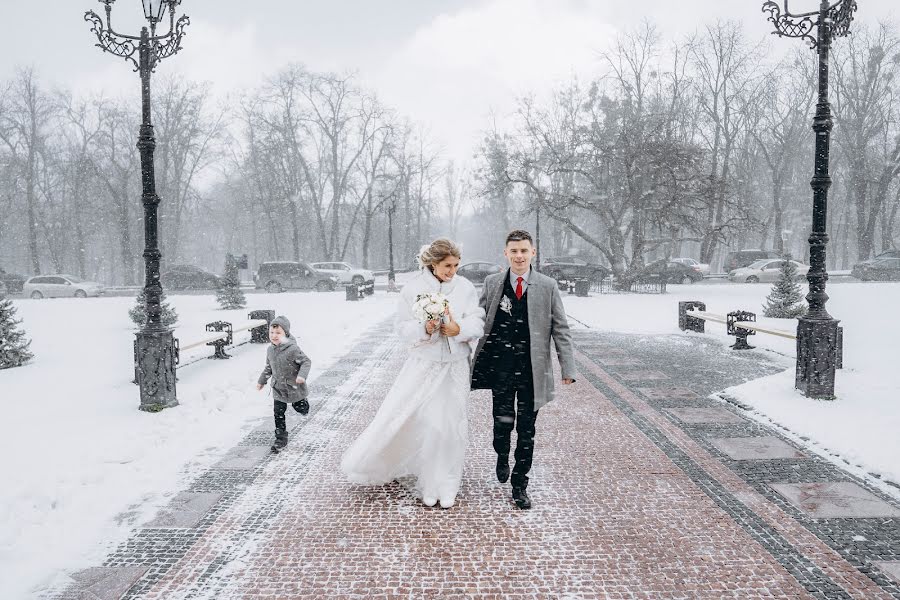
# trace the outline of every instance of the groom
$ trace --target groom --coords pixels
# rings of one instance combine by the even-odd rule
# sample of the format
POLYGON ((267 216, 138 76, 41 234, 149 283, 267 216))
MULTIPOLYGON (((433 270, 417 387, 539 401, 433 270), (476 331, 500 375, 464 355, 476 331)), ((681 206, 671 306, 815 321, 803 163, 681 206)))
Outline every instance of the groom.
POLYGON ((561 296, 554 280, 531 269, 531 261, 536 253, 531 236, 527 231, 515 230, 508 234, 504 253, 510 265, 509 269, 486 278, 479 304, 486 311, 485 334, 480 340, 473 361, 472 389, 491 389, 493 400, 494 448, 498 456, 496 470, 498 480, 504 484, 510 477, 509 457, 511 432, 515 425, 518 440, 515 452, 515 465, 512 472, 512 498, 519 509, 530 509, 531 503, 526 491, 533 454, 536 418, 539 409, 552 399, 554 390, 551 356, 551 337, 556 347, 563 384, 573 384, 576 375, 572 341, 561 296))

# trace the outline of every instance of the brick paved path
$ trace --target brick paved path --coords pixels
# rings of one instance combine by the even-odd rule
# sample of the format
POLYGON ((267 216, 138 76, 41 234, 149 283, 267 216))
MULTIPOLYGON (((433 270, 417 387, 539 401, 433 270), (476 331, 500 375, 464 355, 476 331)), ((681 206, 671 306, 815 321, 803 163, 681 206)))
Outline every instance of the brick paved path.
POLYGON ((649 598, 900 598, 900 506, 861 481, 797 448, 726 403, 705 399, 709 393, 774 370, 760 354, 731 355, 713 341, 678 336, 651 338, 576 332, 582 378, 539 414, 531 494, 535 507, 529 512, 514 509, 507 488, 494 480, 488 394, 473 393, 470 402, 472 438, 458 504, 450 510, 422 507, 396 485, 372 489, 346 484, 338 469, 341 453, 371 418, 403 359, 384 324, 316 382, 311 417, 295 424, 289 449, 276 457, 268 454, 269 425, 252 435, 173 502, 173 506, 111 555, 103 566, 71 575, 75 583, 57 598, 649 598))

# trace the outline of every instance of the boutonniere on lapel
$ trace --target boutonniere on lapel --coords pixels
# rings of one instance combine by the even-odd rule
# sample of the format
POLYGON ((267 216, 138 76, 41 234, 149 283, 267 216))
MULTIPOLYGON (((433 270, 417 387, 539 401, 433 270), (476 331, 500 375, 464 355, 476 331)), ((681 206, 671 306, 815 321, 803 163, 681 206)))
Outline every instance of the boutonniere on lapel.
POLYGON ((512 304, 510 299, 505 295, 504 294, 499 304, 499 308, 511 316, 511 312, 512 304))

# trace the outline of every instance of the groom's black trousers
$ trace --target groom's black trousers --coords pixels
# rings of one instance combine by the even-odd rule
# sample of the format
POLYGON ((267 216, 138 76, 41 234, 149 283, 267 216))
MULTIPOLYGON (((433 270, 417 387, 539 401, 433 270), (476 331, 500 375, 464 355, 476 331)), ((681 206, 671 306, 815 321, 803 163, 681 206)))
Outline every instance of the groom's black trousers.
POLYGON ((514 488, 526 488, 529 480, 527 475, 531 468, 534 448, 535 424, 537 413, 534 409, 534 389, 531 381, 512 381, 492 389, 494 430, 494 449, 500 455, 510 455, 511 433, 515 426, 517 434, 517 445, 515 451, 515 463, 511 476, 511 483, 514 488))

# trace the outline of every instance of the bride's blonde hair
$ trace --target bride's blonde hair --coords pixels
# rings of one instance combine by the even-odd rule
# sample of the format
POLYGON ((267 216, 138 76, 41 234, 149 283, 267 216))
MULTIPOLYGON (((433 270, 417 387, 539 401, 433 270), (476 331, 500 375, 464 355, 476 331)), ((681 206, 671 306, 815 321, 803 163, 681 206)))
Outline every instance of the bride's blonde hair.
POLYGON ((461 251, 459 246, 454 242, 447 238, 437 238, 433 242, 422 246, 419 253, 416 257, 421 270, 427 268, 433 271, 433 267, 440 263, 449 256, 453 256, 457 258, 461 258, 461 251))

